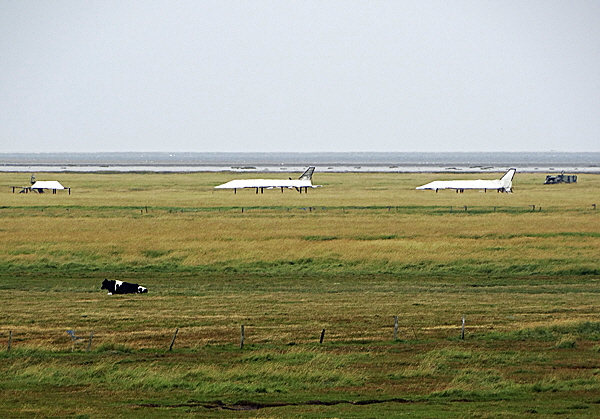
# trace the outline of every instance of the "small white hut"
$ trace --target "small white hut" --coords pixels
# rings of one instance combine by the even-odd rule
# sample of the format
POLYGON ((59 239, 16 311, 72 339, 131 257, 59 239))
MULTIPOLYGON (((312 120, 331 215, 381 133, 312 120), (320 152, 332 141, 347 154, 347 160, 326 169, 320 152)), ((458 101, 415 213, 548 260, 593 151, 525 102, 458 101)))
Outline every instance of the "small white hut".
MULTIPOLYGON (((63 186, 60 182, 56 181, 34 181, 31 186, 22 188, 21 193, 26 193, 30 191, 40 193, 44 193, 45 190, 52 190, 52 193, 55 194, 57 190, 63 190, 67 189, 71 194, 71 188, 67 188, 63 186)), ((13 186, 13 194, 18 187, 13 186)))
POLYGON ((52 190, 53 195, 54 193, 55 195, 57 190, 61 190, 68 189, 70 195, 70 188, 65 188, 60 182, 56 181, 37 181, 29 188, 33 191, 34 190, 39 193, 43 193, 45 189, 52 190))

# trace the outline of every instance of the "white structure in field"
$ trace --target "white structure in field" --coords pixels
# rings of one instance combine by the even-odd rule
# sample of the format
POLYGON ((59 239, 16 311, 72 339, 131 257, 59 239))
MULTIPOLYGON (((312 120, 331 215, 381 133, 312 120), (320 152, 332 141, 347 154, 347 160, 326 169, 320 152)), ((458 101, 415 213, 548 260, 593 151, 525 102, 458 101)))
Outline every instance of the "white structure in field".
POLYGON ((305 194, 309 188, 317 188, 322 186, 320 185, 312 185, 312 177, 316 167, 311 166, 296 180, 291 179, 285 180, 261 179, 233 180, 223 184, 213 187, 216 189, 233 189, 235 194, 238 189, 247 189, 245 188, 256 189, 257 195, 259 192, 263 193, 265 189, 281 189, 282 193, 286 189, 294 189, 300 193, 304 190, 305 194))
POLYGON ((434 181, 416 188, 418 190, 430 189, 437 191, 441 189, 451 189, 456 190, 457 193, 461 193, 469 189, 478 189, 486 191, 489 190, 496 190, 497 192, 512 193, 512 180, 516 172, 516 168, 510 168, 500 179, 494 180, 462 180, 440 181, 434 181))
MULTIPOLYGON (((33 192, 42 193, 46 190, 52 190, 52 193, 55 194, 57 190, 63 190, 67 189, 71 194, 71 188, 67 188, 63 186, 60 182, 56 181, 35 181, 30 185, 32 186, 22 187, 20 193, 27 193, 31 191, 33 192)), ((14 192, 18 187, 12 186, 14 192)), ((34 180, 33 176, 31 180, 34 180)))

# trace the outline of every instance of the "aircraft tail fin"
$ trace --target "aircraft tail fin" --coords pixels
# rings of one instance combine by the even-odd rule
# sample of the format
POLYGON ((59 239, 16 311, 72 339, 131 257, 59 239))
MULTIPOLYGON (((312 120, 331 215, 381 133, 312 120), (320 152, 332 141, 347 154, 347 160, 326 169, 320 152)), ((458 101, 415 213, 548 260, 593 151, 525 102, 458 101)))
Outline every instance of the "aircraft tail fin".
POLYGON ((512 180, 516 172, 516 168, 510 168, 500 179, 503 185, 503 191, 507 193, 512 193, 512 180))
POLYGON ((510 168, 501 178, 500 180, 504 181, 508 181, 511 182, 515 174, 516 170, 515 168, 510 168))
POLYGON ((309 167, 299 178, 299 180, 312 180, 312 176, 314 172, 315 168, 316 167, 309 167))

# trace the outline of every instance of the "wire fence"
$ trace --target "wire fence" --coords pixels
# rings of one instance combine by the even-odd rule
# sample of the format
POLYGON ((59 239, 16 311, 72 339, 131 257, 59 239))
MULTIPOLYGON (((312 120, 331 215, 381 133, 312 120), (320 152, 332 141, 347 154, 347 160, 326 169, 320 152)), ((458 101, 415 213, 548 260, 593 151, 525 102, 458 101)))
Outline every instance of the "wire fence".
MULTIPOLYGON (((268 327, 239 325, 237 337, 234 327, 220 328, 212 331, 205 327, 179 327, 172 329, 158 329, 151 332, 119 332, 104 330, 99 332, 91 331, 87 332, 70 329, 62 331, 54 330, 40 331, 35 333, 8 331, 6 351, 29 348, 39 348, 62 351, 76 351, 89 352, 93 350, 112 350, 116 348, 129 350, 133 348, 171 351, 178 348, 189 349, 214 345, 234 345, 242 349, 248 344, 271 345, 323 344, 327 343, 338 344, 373 344, 406 341, 414 342, 436 338, 451 338, 465 340, 467 328, 465 316, 454 324, 428 327, 400 325, 399 316, 395 316, 389 325, 381 325, 371 330, 353 330, 347 327, 343 328, 330 327, 312 330, 295 328, 292 332, 284 327, 278 328, 268 327)), ((473 326, 473 331, 482 328, 492 329, 492 326, 473 326)))

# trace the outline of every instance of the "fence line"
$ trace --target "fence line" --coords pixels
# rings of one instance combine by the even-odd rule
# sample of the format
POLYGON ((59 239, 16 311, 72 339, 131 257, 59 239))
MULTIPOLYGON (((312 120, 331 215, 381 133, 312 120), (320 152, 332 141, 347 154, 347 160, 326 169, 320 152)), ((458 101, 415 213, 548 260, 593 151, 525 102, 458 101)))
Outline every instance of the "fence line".
MULTIPOLYGON (((74 330, 68 330, 67 333, 71 338, 72 346, 70 351, 74 351, 76 344, 82 344, 87 340, 81 337, 76 336, 74 330)), ((399 332, 401 327, 399 324, 399 316, 393 316, 393 341, 399 341, 399 332)), ((244 325, 240 325, 239 349, 243 349, 246 342, 246 329, 244 325)), ((460 339, 464 341, 465 337, 466 323, 465 317, 463 314, 461 326, 457 326, 460 331, 460 339)), ((14 334, 12 330, 8 332, 7 353, 13 349, 13 344, 14 334)), ((415 340, 418 340, 418 336, 414 325, 402 326, 408 332, 405 334, 409 335, 411 331, 415 340)), ((180 328, 176 328, 167 351, 172 351, 176 341, 180 328)), ((88 337, 85 352, 90 352, 94 336, 93 330, 88 337)), ((319 343, 323 345, 326 332, 326 328, 322 328, 319 337, 319 343)), ((381 341, 380 339, 371 339, 371 341, 376 342, 381 341)), ((335 342, 335 339, 330 339, 331 342, 335 342)))
MULTIPOLYGON (((536 204, 530 204, 519 206, 489 206, 485 205, 477 206, 460 205, 454 206, 438 205, 424 206, 414 205, 410 206, 388 205, 356 206, 308 206, 304 207, 284 206, 249 206, 205 207, 150 207, 146 206, 96 207, 75 206, 70 208, 46 206, 42 207, 36 206, 25 207, 17 206, 3 206, 4 211, 16 210, 23 211, 28 210, 46 212, 56 215, 64 214, 68 215, 73 211, 81 212, 102 213, 120 211, 125 214, 134 214, 138 217, 162 212, 170 214, 178 214, 185 213, 189 214, 198 213, 223 215, 239 213, 246 214, 272 212, 277 213, 282 212, 289 213, 293 211, 307 214, 314 214, 341 211, 344 215, 353 212, 367 211, 406 214, 414 214, 469 213, 484 214, 496 212, 515 213, 542 212, 542 207, 536 204), (457 211, 457 207, 463 209, 457 211)), ((554 207, 546 208, 543 212, 582 211, 596 210, 597 206, 594 202, 583 206, 561 207, 554 207)))

